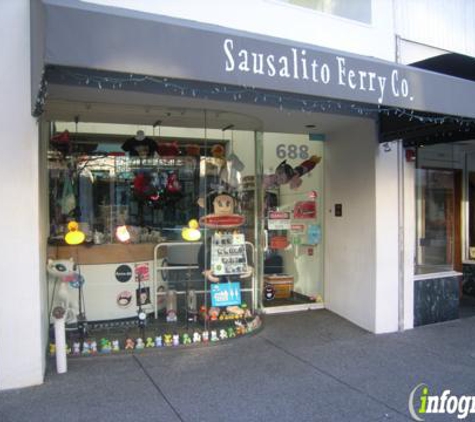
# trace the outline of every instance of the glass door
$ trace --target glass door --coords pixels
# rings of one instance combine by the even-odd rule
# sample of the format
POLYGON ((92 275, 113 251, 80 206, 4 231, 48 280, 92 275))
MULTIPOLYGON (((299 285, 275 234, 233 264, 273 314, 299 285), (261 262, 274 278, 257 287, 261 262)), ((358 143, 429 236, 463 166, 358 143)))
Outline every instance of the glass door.
POLYGON ((323 194, 323 142, 310 140, 309 134, 297 135, 274 133, 262 133, 262 142, 256 142, 257 148, 261 145, 262 157, 262 179, 260 185, 260 206, 258 211, 262 235, 261 272, 262 281, 261 288, 261 301, 266 312, 274 312, 323 307, 323 301, 323 194))

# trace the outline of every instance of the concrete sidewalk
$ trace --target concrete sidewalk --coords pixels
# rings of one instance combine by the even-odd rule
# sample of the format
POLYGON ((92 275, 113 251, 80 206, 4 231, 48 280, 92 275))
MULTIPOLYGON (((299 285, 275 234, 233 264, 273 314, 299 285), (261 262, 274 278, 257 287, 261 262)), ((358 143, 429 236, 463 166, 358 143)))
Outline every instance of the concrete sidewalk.
MULTIPOLYGON (((411 390, 421 382, 428 384, 433 393, 449 389, 456 395, 475 395, 475 317, 419 328, 403 333, 377 336, 366 332, 327 311, 314 311, 302 313, 266 317, 264 329, 258 334, 208 347, 152 350, 140 354, 70 359, 68 374, 55 375, 53 361, 43 386, 0 393, 0 422, 10 422, 133 421, 354 421, 411 421, 408 409, 408 400, 411 390)), ((429 416, 427 420, 457 420, 456 416, 429 416)))

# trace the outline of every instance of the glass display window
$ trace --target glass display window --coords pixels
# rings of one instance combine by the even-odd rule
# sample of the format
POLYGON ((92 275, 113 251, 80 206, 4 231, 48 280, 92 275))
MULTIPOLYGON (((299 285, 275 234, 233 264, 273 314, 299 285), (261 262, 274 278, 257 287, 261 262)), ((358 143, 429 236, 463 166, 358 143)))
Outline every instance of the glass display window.
POLYGON ((121 125, 103 125, 96 131, 87 132, 95 125, 83 123, 84 132, 72 131, 70 125, 57 122, 49 152, 50 256, 49 308, 59 304, 67 308, 67 328, 77 335, 87 320, 88 336, 100 336, 115 326, 121 347, 126 347, 127 333, 138 328, 141 340, 145 342, 144 336, 160 337, 162 344, 198 342, 206 335, 206 341, 217 341, 248 332, 258 327, 256 292, 256 215, 243 212, 258 195, 244 197, 242 185, 243 176, 255 173, 255 132, 222 129, 162 127, 158 137, 149 129, 135 131, 121 125), (86 237, 83 244, 73 246, 64 244, 69 221, 77 222, 86 237), (57 267, 73 268, 67 278, 53 270, 57 267))

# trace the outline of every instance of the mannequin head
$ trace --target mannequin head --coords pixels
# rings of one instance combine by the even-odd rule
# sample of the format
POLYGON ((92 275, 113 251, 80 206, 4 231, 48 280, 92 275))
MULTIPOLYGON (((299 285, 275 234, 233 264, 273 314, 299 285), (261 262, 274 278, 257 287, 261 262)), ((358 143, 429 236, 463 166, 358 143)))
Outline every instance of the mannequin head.
POLYGON ((138 130, 136 134, 135 139, 141 141, 145 139, 145 134, 143 130, 138 130))

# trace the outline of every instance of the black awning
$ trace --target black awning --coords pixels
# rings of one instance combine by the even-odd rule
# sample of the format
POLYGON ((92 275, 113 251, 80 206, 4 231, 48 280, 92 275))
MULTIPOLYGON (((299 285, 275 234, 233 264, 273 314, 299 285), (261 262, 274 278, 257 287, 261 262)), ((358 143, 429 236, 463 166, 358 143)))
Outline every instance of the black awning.
POLYGON ((448 53, 433 57, 411 64, 411 66, 421 69, 432 71, 468 80, 475 81, 475 58, 455 53, 448 53))
MULTIPOLYGON (((397 139, 404 139, 404 146, 413 146, 462 141, 475 139, 475 123, 470 119, 462 120, 446 115, 436 115, 424 113, 418 113, 418 117, 423 117, 422 121, 415 117, 409 112, 396 113, 388 114, 381 113, 380 120, 381 141, 385 142, 397 139)), ((449 53, 430 58, 410 65, 417 68, 464 79, 468 81, 475 81, 475 58, 453 53, 449 53)), ((475 110, 475 97, 469 106, 475 110)))

